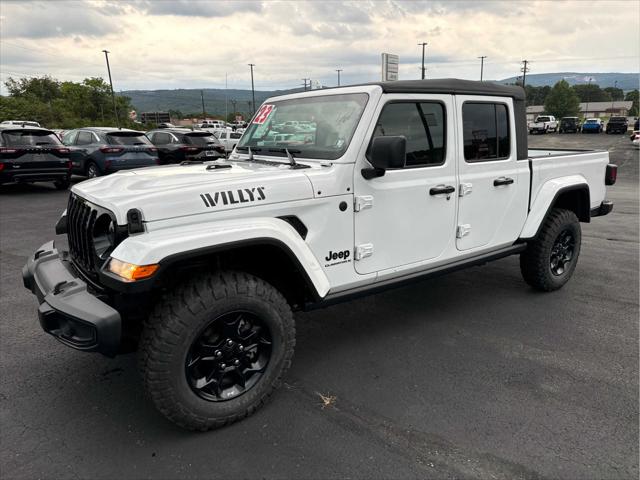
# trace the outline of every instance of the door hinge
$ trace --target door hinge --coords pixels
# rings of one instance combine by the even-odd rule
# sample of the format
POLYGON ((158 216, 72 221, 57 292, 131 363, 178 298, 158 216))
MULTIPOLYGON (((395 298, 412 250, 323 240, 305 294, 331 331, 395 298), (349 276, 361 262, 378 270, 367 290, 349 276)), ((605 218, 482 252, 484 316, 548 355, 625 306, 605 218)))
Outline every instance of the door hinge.
POLYGON ((470 183, 461 183, 459 186, 459 197, 463 197, 464 196, 472 193, 472 184, 470 183))
POLYGON ((365 209, 372 208, 373 206, 374 197, 370 195, 359 196, 355 197, 354 202, 354 211, 357 212, 365 209))
POLYGON ((471 225, 469 224, 463 224, 465 225, 460 225, 457 227, 456 238, 462 238, 470 233, 471 229, 471 225))
POLYGON ((356 246, 355 251, 355 260, 360 260, 373 255, 373 244, 369 243, 365 244, 364 244, 356 246))

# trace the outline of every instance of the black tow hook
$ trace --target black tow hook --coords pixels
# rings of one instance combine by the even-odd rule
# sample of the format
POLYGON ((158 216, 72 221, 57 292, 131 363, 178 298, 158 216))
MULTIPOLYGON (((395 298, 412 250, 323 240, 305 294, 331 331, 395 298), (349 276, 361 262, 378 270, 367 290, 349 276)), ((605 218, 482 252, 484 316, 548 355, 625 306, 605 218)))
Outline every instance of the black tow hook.
POLYGON ((66 281, 61 281, 55 285, 52 291, 53 295, 57 295, 63 291, 63 287, 70 282, 66 281))

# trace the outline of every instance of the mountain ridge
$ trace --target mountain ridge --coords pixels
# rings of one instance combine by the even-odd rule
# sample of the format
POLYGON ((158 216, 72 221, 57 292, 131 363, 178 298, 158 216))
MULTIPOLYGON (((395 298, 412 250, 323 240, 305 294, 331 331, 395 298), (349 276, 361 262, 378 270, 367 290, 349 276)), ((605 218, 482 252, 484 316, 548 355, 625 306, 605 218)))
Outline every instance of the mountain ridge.
MULTIPOLYGON (((204 99, 205 109, 208 115, 224 116, 225 111, 232 112, 235 104, 235 111, 242 113, 246 116, 250 116, 252 109, 252 90, 232 89, 208 89, 171 89, 149 90, 128 90, 119 93, 131 98, 132 104, 139 113, 143 112, 166 111, 172 110, 187 114, 202 116, 202 104, 204 99)), ((557 81, 564 79, 572 85, 588 83, 589 79, 602 88, 613 87, 616 81, 618 87, 626 91, 638 88, 638 74, 609 72, 600 73, 564 72, 529 74, 526 78, 526 84, 534 86, 553 86, 557 81)), ((288 90, 273 90, 269 91, 255 90, 255 101, 257 107, 268 97, 302 91, 302 88, 288 90)), ((515 83, 517 77, 510 77, 505 79, 492 81, 499 83, 515 83)))

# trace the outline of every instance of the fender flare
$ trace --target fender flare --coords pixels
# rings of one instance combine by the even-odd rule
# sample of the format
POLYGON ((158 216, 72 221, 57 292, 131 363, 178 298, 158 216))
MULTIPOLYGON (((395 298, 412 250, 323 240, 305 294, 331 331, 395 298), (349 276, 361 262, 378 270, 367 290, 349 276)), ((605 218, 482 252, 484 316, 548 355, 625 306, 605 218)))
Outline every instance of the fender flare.
POLYGON ((160 268, 154 277, 147 280, 129 283, 122 282, 116 277, 103 269, 101 275, 103 281, 114 288, 139 291, 149 290, 165 269, 183 260, 242 247, 269 245, 277 247, 294 262, 312 290, 313 296, 321 300, 329 291, 330 283, 315 256, 303 238, 287 221, 277 218, 258 218, 254 217, 178 226, 131 236, 121 242, 111 254, 112 258, 138 265, 160 264, 160 268))
POLYGON ((543 185, 538 191, 537 195, 531 206, 530 211, 519 238, 523 240, 535 238, 538 234, 540 229, 560 196, 566 192, 578 190, 585 190, 587 197, 587 211, 590 211, 589 188, 588 184, 582 176, 577 175, 573 176, 550 180, 543 185))

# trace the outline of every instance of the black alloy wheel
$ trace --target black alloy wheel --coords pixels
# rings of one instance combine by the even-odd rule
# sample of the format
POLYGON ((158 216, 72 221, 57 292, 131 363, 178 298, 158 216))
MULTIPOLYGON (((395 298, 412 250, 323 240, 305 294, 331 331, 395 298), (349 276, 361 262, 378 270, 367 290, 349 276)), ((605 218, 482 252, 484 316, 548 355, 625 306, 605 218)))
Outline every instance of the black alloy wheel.
POLYGON ((564 274, 567 270, 567 267, 571 262, 573 260, 575 248, 575 238, 570 230, 567 229, 562 231, 556 240, 551 250, 550 261, 550 268, 553 275, 560 276, 564 274))
POLYGON ((245 393, 255 385, 263 375, 271 358, 272 346, 271 334, 266 324, 256 315, 248 311, 237 310, 224 314, 213 320, 193 342, 186 357, 185 370, 189 386, 198 396, 208 401, 217 402, 231 400, 245 393))

